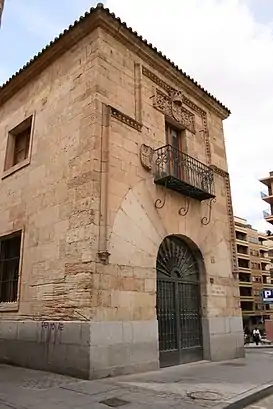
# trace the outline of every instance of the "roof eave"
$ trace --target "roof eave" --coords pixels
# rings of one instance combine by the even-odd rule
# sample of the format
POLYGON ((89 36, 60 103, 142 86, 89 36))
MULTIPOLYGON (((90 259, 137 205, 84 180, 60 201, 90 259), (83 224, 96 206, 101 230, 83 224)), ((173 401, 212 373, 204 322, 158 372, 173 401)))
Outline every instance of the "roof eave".
POLYGON ((115 37, 122 37, 127 40, 133 48, 146 57, 146 60, 153 60, 157 67, 161 67, 161 71, 165 74, 167 72, 169 77, 182 84, 186 89, 191 91, 198 100, 215 111, 221 119, 225 119, 230 115, 230 111, 226 107, 199 84, 180 69, 166 57, 124 23, 112 13, 98 5, 96 8, 93 8, 60 35, 52 41, 40 52, 14 75, 3 85, 0 88, 0 106, 13 96, 29 82, 33 80, 43 70, 86 36, 100 26, 109 31, 114 31, 115 37))
POLYGON ((67 29, 58 37, 53 40, 23 67, 17 72, 5 83, 0 88, 0 106, 2 105, 17 93, 22 88, 36 77, 53 62, 70 49, 82 39, 97 28, 100 20, 99 15, 100 9, 95 9, 90 13, 89 18, 82 17, 72 26, 67 29))

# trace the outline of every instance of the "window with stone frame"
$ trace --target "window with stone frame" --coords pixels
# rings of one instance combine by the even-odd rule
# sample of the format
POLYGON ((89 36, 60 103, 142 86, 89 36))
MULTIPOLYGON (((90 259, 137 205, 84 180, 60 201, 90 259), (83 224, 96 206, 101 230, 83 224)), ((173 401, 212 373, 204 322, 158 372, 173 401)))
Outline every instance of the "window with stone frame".
POLYGON ((11 303, 17 301, 18 291, 19 271, 20 259, 21 239, 22 235, 21 232, 17 232, 11 235, 5 236, 0 238, 0 303, 11 303))
POLYGON ((30 143, 32 127, 32 116, 30 116, 14 128, 8 132, 8 137, 5 164, 4 170, 6 171, 14 166, 24 162, 28 158, 29 154, 30 143))

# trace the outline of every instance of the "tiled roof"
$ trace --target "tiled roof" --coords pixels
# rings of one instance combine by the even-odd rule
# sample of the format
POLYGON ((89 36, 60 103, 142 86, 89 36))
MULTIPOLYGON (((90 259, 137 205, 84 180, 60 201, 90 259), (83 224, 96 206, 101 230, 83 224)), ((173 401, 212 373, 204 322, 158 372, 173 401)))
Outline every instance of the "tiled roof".
POLYGON ((182 70, 173 62, 168 58, 160 51, 135 31, 124 22, 122 22, 120 18, 116 17, 114 13, 111 13, 109 9, 104 7, 103 3, 98 3, 95 8, 92 7, 89 12, 87 12, 81 17, 72 24, 66 29, 57 37, 53 40, 37 54, 29 61, 18 71, 8 79, 5 83, 0 86, 0 92, 12 82, 14 78, 18 76, 31 65, 37 61, 41 56, 45 52, 56 43, 62 39, 68 32, 81 23, 97 10, 99 9, 113 19, 119 23, 127 30, 159 56, 161 58, 171 65, 171 66, 188 80, 196 86, 202 91, 211 99, 216 103, 230 115, 230 110, 199 84, 199 83, 182 70))

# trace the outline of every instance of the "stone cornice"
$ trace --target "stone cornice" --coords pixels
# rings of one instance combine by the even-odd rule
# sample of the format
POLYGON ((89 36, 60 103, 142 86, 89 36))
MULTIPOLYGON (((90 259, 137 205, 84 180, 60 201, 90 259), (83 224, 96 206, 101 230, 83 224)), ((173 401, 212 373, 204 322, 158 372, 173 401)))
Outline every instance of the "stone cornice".
POLYGON ((142 128, 142 124, 141 124, 137 121, 131 117, 125 114, 113 107, 109 106, 111 116, 116 119, 130 127, 140 132, 142 128))

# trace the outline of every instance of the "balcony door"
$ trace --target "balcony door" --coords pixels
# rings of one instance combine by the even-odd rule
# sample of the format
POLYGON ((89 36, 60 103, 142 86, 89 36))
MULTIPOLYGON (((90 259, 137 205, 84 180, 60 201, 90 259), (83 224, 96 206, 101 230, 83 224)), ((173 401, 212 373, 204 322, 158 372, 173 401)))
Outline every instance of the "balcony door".
POLYGON ((169 153, 170 157, 169 158, 169 171, 172 176, 178 179, 182 179, 182 175, 183 171, 182 166, 182 132, 166 123, 166 128, 165 126, 166 134, 166 141, 169 146, 170 144, 169 153))

